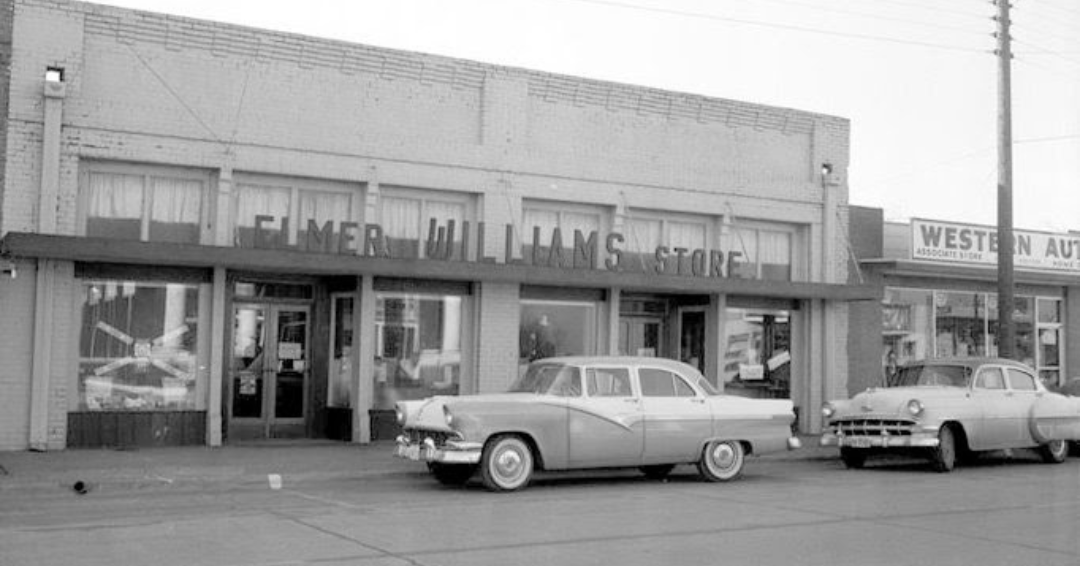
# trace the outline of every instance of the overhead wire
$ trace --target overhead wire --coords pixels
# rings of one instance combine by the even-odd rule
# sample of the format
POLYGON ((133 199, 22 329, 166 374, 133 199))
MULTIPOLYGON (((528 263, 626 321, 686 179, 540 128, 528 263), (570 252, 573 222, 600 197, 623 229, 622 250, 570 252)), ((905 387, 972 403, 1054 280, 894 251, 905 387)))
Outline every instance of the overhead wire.
POLYGON ((987 53, 988 49, 983 49, 959 45, 905 39, 887 36, 830 30, 805 26, 723 16, 712 14, 683 10, 645 6, 612 0, 561 0, 563 1, 612 7, 698 19, 723 22, 756 27, 762 27, 852 39, 911 45, 952 51, 976 53, 987 53))
POLYGON ((811 2, 804 2, 793 0, 758 0, 761 1, 784 5, 805 7, 820 11, 830 12, 877 20, 895 22, 924 27, 984 36, 986 32, 973 30, 965 27, 927 22, 928 21, 904 18, 834 7, 830 5, 815 4, 811 2))

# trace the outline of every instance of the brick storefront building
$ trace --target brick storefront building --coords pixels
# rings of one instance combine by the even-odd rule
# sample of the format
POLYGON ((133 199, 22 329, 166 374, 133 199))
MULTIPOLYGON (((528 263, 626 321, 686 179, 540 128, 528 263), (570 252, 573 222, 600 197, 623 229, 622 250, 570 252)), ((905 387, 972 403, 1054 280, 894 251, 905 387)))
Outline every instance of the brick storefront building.
POLYGON ((684 359, 727 391, 751 396, 789 396, 800 409, 802 430, 818 431, 820 402, 847 392, 848 301, 880 298, 874 287, 847 284, 847 185, 849 123, 830 116, 76 2, 9 0, 2 2, 2 146, 0 325, 0 449, 51 449, 104 445, 221 444, 236 439, 275 437, 348 438, 361 443, 389 434, 385 416, 395 399, 502 390, 529 360, 553 354, 638 354, 684 359))

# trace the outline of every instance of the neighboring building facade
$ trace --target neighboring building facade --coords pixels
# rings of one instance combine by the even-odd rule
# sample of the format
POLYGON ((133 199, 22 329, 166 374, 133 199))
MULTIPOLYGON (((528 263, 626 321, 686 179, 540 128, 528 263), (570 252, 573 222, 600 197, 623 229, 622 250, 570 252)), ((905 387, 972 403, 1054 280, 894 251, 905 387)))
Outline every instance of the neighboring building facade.
MULTIPOLYGON (((908 223, 883 222, 880 209, 850 207, 852 238, 864 281, 884 288, 882 304, 861 303, 850 310, 852 327, 877 328, 880 332, 849 334, 850 367, 849 394, 885 381, 898 364, 933 357, 998 355, 997 263, 996 227, 915 218, 908 223)), ((1016 230, 1014 311, 1016 359, 1033 367, 1048 387, 1062 386, 1067 379, 1080 375, 1080 234, 1016 230)))
POLYGON ((81 3, 46 0, 9 0, 2 2, 4 65, 3 182, 0 198, 0 259, 8 268, 0 281, 1 449, 48 449, 110 445, 220 444, 231 440, 276 437, 347 438, 360 443, 391 435, 393 400, 503 390, 529 360, 550 355, 627 353, 685 359, 729 392, 794 399, 803 431, 818 431, 820 402, 847 391, 848 304, 881 298, 873 286, 848 284, 847 208, 848 121, 829 116, 81 3))

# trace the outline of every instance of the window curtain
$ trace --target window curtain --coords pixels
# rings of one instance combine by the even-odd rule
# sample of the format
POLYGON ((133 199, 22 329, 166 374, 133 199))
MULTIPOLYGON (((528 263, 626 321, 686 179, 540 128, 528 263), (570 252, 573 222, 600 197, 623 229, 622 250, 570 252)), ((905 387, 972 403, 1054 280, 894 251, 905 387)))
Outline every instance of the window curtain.
POLYGON ((632 251, 650 255, 654 252, 656 247, 662 245, 662 224, 660 220, 631 219, 626 224, 628 228, 629 236, 628 248, 632 251))
POLYGON ((674 222, 669 222, 669 241, 668 245, 673 249, 677 247, 682 247, 690 250, 706 248, 706 228, 704 224, 688 222, 674 222))
POLYGON ((416 199, 383 196, 380 200, 381 208, 381 223, 388 242, 390 257, 404 257, 415 258, 419 256, 421 200, 416 199))
POLYGON ((202 182, 195 180, 160 178, 152 179, 150 240, 186 243, 199 243, 201 205, 203 190, 202 182))
POLYGON ((202 182, 196 180, 155 178, 152 181, 153 190, 151 219, 155 222, 189 224, 198 224, 200 220, 200 215, 203 186, 202 182))
POLYGON ((338 249, 340 223, 351 220, 351 196, 347 193, 320 191, 306 191, 300 191, 299 198, 299 210, 297 226, 298 238, 298 245, 307 250, 320 251, 331 253, 338 249), (324 240, 318 240, 309 236, 308 231, 309 221, 314 221, 321 231, 327 222, 333 222, 332 234, 324 240))
POLYGON ((325 222, 330 221, 337 223, 351 220, 351 196, 346 193, 315 191, 301 191, 299 199, 299 229, 305 230, 309 220, 314 220, 321 227, 325 222))
POLYGON ((89 177, 86 229, 86 236, 140 241, 143 237, 143 224, 142 220, 144 197, 144 176, 106 173, 92 173, 89 177))
POLYGON ((791 280, 791 234, 786 232, 777 232, 762 230, 759 234, 759 260, 762 265, 762 278, 770 280, 791 280))
POLYGON ((561 228, 563 237, 564 244, 569 248, 573 246, 575 230, 580 231, 586 240, 591 232, 596 231, 599 233, 600 227, 599 217, 595 214, 591 214, 571 212, 565 212, 562 216, 561 228))
MULTIPOLYGON (((235 227, 234 238, 237 245, 243 247, 256 247, 255 236, 256 216, 261 215, 273 216, 275 220, 269 225, 264 225, 264 230, 275 233, 279 231, 281 219, 290 216, 291 190, 287 188, 273 187, 266 187, 251 185, 239 185, 236 195, 235 214, 234 223, 235 227)), ((279 233, 278 238, 281 243, 287 243, 288 235, 279 233)))
POLYGON ((116 219, 137 219, 141 218, 143 206, 143 177, 134 175, 95 173, 90 175, 90 199, 88 210, 88 217, 116 219))
POLYGON ((533 209, 525 209, 523 217, 523 233, 521 236, 524 242, 528 247, 538 243, 533 241, 534 231, 534 227, 540 227, 540 240, 539 245, 550 244, 550 238, 555 228, 559 226, 559 221, 558 212, 554 211, 533 209))
POLYGON ((235 225, 239 227, 251 228, 255 227, 255 216, 260 215, 269 215, 274 217, 277 223, 283 217, 289 216, 291 193, 290 189, 275 187, 266 187, 250 185, 241 185, 237 193, 235 225))

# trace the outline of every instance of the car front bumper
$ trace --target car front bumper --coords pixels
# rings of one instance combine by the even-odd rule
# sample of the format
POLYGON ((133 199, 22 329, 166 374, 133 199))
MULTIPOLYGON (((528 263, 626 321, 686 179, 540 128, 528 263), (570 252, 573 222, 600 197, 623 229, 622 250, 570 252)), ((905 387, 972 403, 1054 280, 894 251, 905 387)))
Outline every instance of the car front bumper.
POLYGON ((820 440, 820 446, 835 446, 845 448, 865 449, 898 448, 933 448, 939 445, 938 435, 936 430, 932 432, 928 431, 915 432, 910 435, 839 435, 828 432, 824 433, 820 440))
POLYGON ((411 441, 403 435, 396 438, 395 456, 410 460, 449 464, 474 464, 479 463, 483 447, 481 443, 456 440, 449 440, 442 446, 436 446, 435 442, 429 438, 421 442, 411 441))

